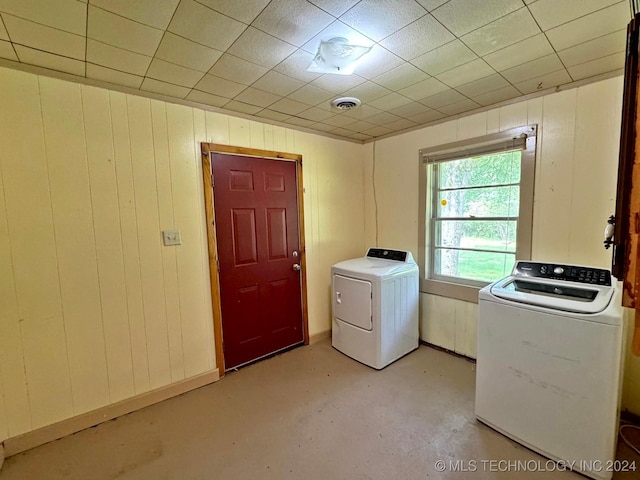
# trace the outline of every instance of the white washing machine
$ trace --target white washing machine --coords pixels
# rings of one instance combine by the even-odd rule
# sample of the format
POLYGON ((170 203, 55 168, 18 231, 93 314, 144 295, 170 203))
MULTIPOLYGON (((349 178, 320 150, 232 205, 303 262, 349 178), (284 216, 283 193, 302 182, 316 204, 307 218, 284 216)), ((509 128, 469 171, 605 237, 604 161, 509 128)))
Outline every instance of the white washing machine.
POLYGON ((482 289, 479 295, 478 339, 475 413, 479 420, 514 440, 552 460, 566 462, 575 470, 593 478, 608 479, 612 474, 607 468, 607 462, 614 461, 618 426, 624 341, 622 310, 615 280, 607 270, 588 267, 518 261, 511 275, 482 289))
POLYGON ((335 264, 332 268, 332 344, 334 348, 362 363, 377 369, 381 369, 406 354, 417 348, 419 339, 418 329, 419 301, 418 268, 410 252, 379 248, 370 248, 365 257, 345 261, 335 264))

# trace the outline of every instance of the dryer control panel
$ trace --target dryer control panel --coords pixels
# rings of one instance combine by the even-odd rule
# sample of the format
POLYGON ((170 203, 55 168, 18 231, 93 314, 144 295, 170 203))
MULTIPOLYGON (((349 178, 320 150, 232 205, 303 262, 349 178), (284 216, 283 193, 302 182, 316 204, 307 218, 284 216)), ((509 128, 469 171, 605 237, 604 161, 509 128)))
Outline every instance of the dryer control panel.
POLYGON ((609 270, 601 269, 590 267, 533 262, 519 261, 514 268, 513 275, 519 276, 544 278, 607 286, 612 286, 612 278, 609 270))
POLYGON ((401 262, 407 262, 407 256, 412 254, 406 251, 393 250, 389 249, 377 248, 369 248, 366 256, 372 258, 378 258, 382 259, 393 260, 401 262))

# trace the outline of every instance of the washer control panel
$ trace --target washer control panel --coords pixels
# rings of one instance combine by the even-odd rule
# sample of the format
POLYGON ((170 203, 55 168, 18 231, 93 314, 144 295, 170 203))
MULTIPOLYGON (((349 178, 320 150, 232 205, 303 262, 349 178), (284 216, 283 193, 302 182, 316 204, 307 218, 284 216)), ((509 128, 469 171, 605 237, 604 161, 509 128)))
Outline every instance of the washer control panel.
POLYGON ((521 261, 516 263, 513 271, 513 275, 520 276, 544 278, 567 281, 608 286, 612 286, 612 278, 609 270, 581 266, 550 264, 544 263, 521 261))

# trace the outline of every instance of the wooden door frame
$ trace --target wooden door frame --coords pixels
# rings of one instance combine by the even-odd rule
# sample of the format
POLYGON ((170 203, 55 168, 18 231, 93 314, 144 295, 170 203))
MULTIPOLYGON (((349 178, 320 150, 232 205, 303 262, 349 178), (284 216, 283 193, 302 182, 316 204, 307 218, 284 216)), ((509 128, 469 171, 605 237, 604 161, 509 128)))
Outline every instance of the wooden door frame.
POLYGON ((304 221, 302 155, 289 153, 202 142, 201 147, 205 208, 207 229, 208 251, 212 303, 216 358, 216 365, 221 377, 225 372, 222 327, 221 298, 219 274, 213 191, 211 153, 246 156, 296 162, 297 203, 300 244, 301 284, 301 298, 303 329, 303 340, 305 345, 309 345, 308 310, 307 300, 306 255, 304 221))

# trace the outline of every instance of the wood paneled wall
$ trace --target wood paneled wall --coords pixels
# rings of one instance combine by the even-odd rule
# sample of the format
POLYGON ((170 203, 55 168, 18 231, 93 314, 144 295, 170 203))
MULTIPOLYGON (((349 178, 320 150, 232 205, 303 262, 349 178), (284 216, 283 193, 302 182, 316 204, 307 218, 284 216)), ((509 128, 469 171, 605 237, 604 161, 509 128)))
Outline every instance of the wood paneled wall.
POLYGON ((363 146, 207 111, 12 70, 0 69, 0 314, 0 441, 102 407, 216 368, 210 298, 200 156, 200 141, 293 152, 303 154, 308 265, 310 334, 330 329, 330 266, 337 261, 362 254, 364 248, 363 191, 363 146), (161 229, 181 230, 182 246, 163 247, 161 229))

